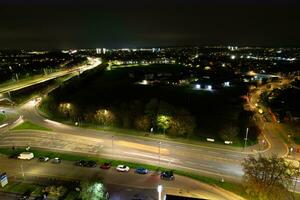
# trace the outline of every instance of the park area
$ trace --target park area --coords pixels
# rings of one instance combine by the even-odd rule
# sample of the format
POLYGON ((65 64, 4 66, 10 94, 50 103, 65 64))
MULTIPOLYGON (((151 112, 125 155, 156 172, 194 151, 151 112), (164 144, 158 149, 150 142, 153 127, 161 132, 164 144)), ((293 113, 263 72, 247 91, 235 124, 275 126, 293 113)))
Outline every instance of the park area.
POLYGON ((210 91, 200 90, 196 90, 192 83, 196 76, 204 76, 201 73, 180 65, 148 65, 146 66, 114 67, 113 70, 102 70, 94 71, 72 79, 48 95, 41 104, 40 110, 56 120, 64 121, 83 126, 114 127, 119 129, 139 131, 143 134, 161 134, 171 137, 179 137, 200 140, 206 140, 206 138, 212 138, 222 143, 226 140, 230 140, 237 145, 241 145, 244 137, 246 127, 250 126, 249 137, 250 143, 255 143, 259 130, 252 124, 251 119, 252 113, 243 110, 243 101, 241 97, 247 92, 246 86, 241 85, 210 91))

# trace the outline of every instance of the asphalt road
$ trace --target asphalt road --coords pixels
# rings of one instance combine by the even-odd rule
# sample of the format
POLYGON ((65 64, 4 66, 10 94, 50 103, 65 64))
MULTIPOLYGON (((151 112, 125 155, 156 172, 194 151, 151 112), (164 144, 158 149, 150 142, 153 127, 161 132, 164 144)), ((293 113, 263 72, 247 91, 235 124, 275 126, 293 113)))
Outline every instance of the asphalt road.
POLYGON ((174 194, 179 194, 194 197, 205 198, 215 200, 223 200, 242 199, 231 193, 215 187, 207 185, 186 177, 175 175, 175 181, 169 181, 161 180, 157 174, 153 172, 149 172, 149 174, 145 175, 136 174, 132 169, 128 172, 118 172, 113 168, 107 170, 103 170, 98 167, 94 168, 86 168, 75 166, 73 162, 63 160, 61 164, 53 164, 50 162, 40 162, 36 159, 29 161, 25 161, 0 157, 0 168, 2 172, 6 172, 11 180, 15 177, 24 177, 24 180, 34 177, 49 177, 68 180, 83 180, 96 178, 111 186, 111 190, 115 191, 111 199, 115 199, 133 190, 137 190, 134 193, 138 191, 148 191, 148 194, 154 199, 156 199, 155 192, 153 193, 159 184, 163 185, 163 193, 174 194), (118 194, 118 187, 121 192, 118 194))
MULTIPOLYGON (((33 101, 29 101, 18 110, 22 115, 24 119, 32 122, 52 129, 52 132, 34 131, 12 131, 4 135, 0 143, 1 146, 33 146, 37 147, 76 152, 87 153, 103 157, 129 160, 155 165, 159 165, 168 167, 177 168, 203 174, 221 179, 237 181, 241 180, 243 173, 241 165, 241 161, 249 154, 253 154, 253 152, 246 151, 244 152, 227 149, 223 149, 216 147, 211 147, 185 144, 169 141, 162 141, 160 145, 158 140, 148 139, 144 137, 141 138, 133 136, 123 135, 114 135, 106 132, 80 128, 67 125, 52 121, 44 118, 38 114, 35 108, 37 102, 33 101)), ((262 154, 269 155, 275 152, 281 156, 286 155, 286 148, 283 142, 276 135, 272 135, 272 126, 264 125, 265 129, 264 133, 266 138, 269 143, 269 148, 261 152, 262 154)), ((259 92, 256 92, 251 99, 250 104, 256 102, 259 96, 259 92)))
MULTIPOLYGON (((31 146, 57 150, 85 153, 96 156, 126 160, 181 169, 194 172, 221 179, 236 181, 240 181, 243 174, 241 162, 247 155, 257 153, 255 152, 250 152, 248 148, 244 151, 239 151, 228 149, 224 149, 217 147, 193 145, 169 141, 162 141, 160 145, 158 140, 126 135, 114 135, 106 132, 79 128, 63 124, 46 119, 37 113, 35 106, 37 102, 30 101, 20 107, 19 112, 24 119, 32 122, 52 129, 53 131, 49 132, 39 131, 12 131, 4 133, 0 142, 0 146, 31 146)), ((266 123, 258 114, 257 119, 259 124, 264 128, 263 134, 270 147, 258 153, 265 155, 270 155, 275 153, 281 156, 287 156, 287 147, 277 134, 273 134, 277 131, 274 123, 266 123)), ((264 85, 250 95, 249 108, 253 107, 257 101, 260 93, 267 89, 264 85)))
POLYGON ((66 74, 71 74, 75 72, 81 72, 92 69, 93 68, 101 64, 101 60, 98 58, 93 58, 95 59, 89 58, 88 58, 90 65, 85 65, 69 70, 65 70, 49 74, 50 75, 46 75, 33 79, 25 80, 21 80, 13 84, 1 85, 0 92, 0 93, 4 93, 18 90, 24 88, 40 83, 53 79, 63 76, 68 75, 66 74))
POLYGON ((22 106, 19 112, 22 113, 24 120, 28 120, 32 122, 52 129, 53 131, 49 132, 39 131, 11 131, 2 136, 0 143, 1 146, 25 146, 46 147, 50 149, 56 149, 68 151, 87 153, 109 158, 124 159, 131 161, 136 161, 148 164, 179 168, 215 177, 219 179, 224 178, 239 181, 243 173, 240 163, 247 154, 243 152, 238 152, 233 150, 202 146, 191 145, 169 141, 162 141, 160 145, 158 140, 137 137, 125 135, 114 135, 106 132, 80 128, 66 125, 46 119, 37 114, 34 108, 36 102, 30 101, 22 106))

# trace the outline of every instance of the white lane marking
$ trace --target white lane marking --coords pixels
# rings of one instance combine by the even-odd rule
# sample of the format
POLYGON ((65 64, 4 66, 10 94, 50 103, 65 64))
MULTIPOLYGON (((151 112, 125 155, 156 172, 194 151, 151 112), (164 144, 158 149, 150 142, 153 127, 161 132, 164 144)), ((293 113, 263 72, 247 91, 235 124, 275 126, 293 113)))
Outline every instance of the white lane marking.
MULTIPOLYGON (((157 160, 158 159, 158 155, 156 156, 154 156, 142 153, 130 152, 123 152, 127 154, 134 155, 144 157, 155 159, 157 160)), ((164 158, 161 156, 160 155, 160 160, 168 162, 180 161, 177 159, 173 159, 175 158, 171 159, 168 159, 164 158)))
POLYGON ((8 125, 8 123, 3 123, 5 124, 0 125, 0 128, 2 128, 8 125))

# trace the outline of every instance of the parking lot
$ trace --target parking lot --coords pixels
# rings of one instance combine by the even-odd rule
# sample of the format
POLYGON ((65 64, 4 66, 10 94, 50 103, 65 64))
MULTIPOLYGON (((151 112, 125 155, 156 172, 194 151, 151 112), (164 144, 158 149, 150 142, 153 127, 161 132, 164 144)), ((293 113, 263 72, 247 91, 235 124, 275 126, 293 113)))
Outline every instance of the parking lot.
POLYGON ((163 194, 165 193, 180 194, 195 197, 203 197, 211 199, 232 199, 227 193, 223 193, 215 187, 207 185, 186 177, 175 175, 177 179, 172 181, 166 180, 162 180, 159 173, 151 171, 147 174, 139 174, 135 173, 135 170, 131 169, 127 172, 118 172, 114 166, 109 169, 101 169, 99 164, 95 167, 79 167, 74 164, 74 162, 62 160, 60 164, 54 164, 50 162, 42 162, 37 159, 29 160, 10 159, 6 157, 0 157, 0 168, 2 172, 6 172, 9 177, 9 181, 14 179, 23 177, 25 181, 30 179, 33 177, 50 177, 55 180, 95 180, 95 178, 107 185, 112 199, 129 199, 133 199, 137 196, 147 194, 146 196, 139 198, 142 199, 157 198, 157 194, 156 189, 159 184, 163 185, 163 194), (127 197, 123 197, 123 195, 127 195, 127 197))

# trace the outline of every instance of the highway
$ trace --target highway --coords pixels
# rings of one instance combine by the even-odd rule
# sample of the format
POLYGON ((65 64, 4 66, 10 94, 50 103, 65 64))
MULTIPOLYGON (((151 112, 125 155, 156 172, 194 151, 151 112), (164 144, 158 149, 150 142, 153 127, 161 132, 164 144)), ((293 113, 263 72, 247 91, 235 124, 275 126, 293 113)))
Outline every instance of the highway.
POLYGON ((64 70, 39 77, 32 79, 23 80, 19 80, 18 82, 11 84, 4 85, 0 85, 0 94, 14 91, 18 90, 37 84, 44 82, 60 77, 77 72, 81 73, 87 70, 89 70, 101 64, 102 63, 101 59, 97 58, 89 58, 88 56, 88 64, 74 68, 73 68, 70 70, 64 70))
POLYGON ((247 154, 242 152, 211 147, 191 145, 169 141, 162 141, 160 145, 158 140, 142 137, 138 137, 126 135, 112 135, 111 133, 100 131, 75 127, 51 121, 39 115, 35 109, 35 101, 30 101, 22 106, 19 111, 22 115, 24 120, 28 120, 32 122, 49 128, 54 130, 50 132, 32 131, 11 131, 4 136, 0 142, 0 145, 9 146, 13 144, 16 146, 22 146, 27 145, 41 147, 47 146, 48 148, 87 153, 89 153, 109 158, 124 159, 157 165, 158 164, 169 167, 174 167, 192 171, 200 171, 205 174, 219 178, 238 180, 243 173, 240 163, 247 154))

